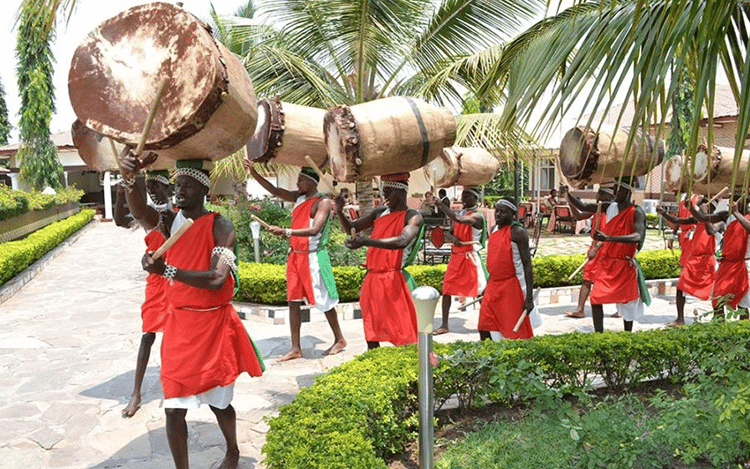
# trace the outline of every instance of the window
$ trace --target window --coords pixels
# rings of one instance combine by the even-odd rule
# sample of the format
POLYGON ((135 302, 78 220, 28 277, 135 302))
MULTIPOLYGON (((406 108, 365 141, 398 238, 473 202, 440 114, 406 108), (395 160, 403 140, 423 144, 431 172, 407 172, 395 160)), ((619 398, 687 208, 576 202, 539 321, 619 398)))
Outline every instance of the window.
POLYGON ((555 188, 555 168, 554 159, 547 158, 539 160, 540 168, 540 190, 549 190, 555 188))

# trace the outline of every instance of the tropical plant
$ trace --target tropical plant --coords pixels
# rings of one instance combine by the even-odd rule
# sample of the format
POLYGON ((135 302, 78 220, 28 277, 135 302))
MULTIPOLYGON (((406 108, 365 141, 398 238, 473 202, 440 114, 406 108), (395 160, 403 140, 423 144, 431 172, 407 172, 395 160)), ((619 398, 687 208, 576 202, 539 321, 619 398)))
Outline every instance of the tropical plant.
MULTIPOLYGON (((278 94, 287 102, 326 109, 338 105, 352 105, 389 96, 414 96, 441 105, 451 105, 460 110, 465 94, 473 95, 482 77, 502 49, 501 45, 543 9, 545 2, 538 0, 513 1, 497 0, 396 0, 385 2, 338 0, 315 2, 307 0, 264 0, 255 2, 252 22, 245 18, 215 18, 219 38, 233 51, 246 51, 243 59, 259 96, 278 94)), ((489 122, 495 122, 499 116, 478 113, 457 116, 459 142, 472 135, 471 145, 478 143, 487 148, 501 148, 516 131, 513 127, 503 134, 483 132, 489 122)), ((371 186, 370 180, 357 185, 358 202, 366 206, 371 186)))
MULTIPOLYGON (((627 120, 623 106, 617 124, 632 128, 656 126, 657 137, 663 135, 669 109, 679 89, 678 73, 690 80, 693 90, 692 109, 706 109, 708 144, 713 141, 713 111, 717 77, 720 71, 725 74, 738 104, 739 112, 735 148, 744 148, 750 122, 750 61, 746 55, 750 44, 746 32, 750 17, 750 4, 741 0, 710 2, 694 0, 607 0, 603 1, 578 1, 570 8, 540 21, 508 44, 478 92, 479 98, 491 102, 504 96, 505 100, 499 131, 511 126, 531 124, 537 137, 548 134, 560 116, 569 109, 573 100, 582 100, 584 104, 577 118, 596 129, 600 126, 593 116, 606 114, 618 102, 632 100, 635 106, 632 119, 627 120)), ((700 136, 700 120, 691 120, 687 156, 694 157, 700 136)), ((739 161, 739 150, 734 157, 735 179, 739 161)), ((735 181, 747 189, 749 170, 744 181, 735 181)))
POLYGON ((16 50, 18 61, 17 78, 19 91, 21 95, 21 116, 19 122, 20 137, 21 141, 17 156, 20 160, 20 177, 34 188, 40 190, 48 186, 56 188, 61 186, 62 166, 58 159, 56 147, 50 138, 50 123, 52 115, 55 111, 53 77, 53 57, 50 46, 52 31, 39 27, 38 20, 37 2, 28 2, 22 6, 18 23, 17 43, 16 50))
POLYGON ((5 91, 1 81, 0 82, 0 145, 4 145, 8 144, 8 140, 12 127, 8 115, 8 111, 5 96, 5 91))

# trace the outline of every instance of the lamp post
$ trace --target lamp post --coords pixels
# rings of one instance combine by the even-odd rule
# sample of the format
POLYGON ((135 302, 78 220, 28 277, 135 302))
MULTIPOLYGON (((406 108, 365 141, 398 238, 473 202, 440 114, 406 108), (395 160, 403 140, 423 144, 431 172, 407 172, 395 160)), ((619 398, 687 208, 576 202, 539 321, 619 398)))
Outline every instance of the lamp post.
POLYGON ((259 251, 259 247, 260 228, 261 226, 259 222, 254 220, 249 223, 254 243, 254 252, 255 262, 258 263, 260 258, 259 251))
POLYGON ((430 360, 430 355, 432 351, 432 335, 435 309, 441 294, 437 290, 429 286, 422 286, 415 289, 412 293, 417 316, 418 332, 419 377, 418 382, 420 435, 419 442, 419 469, 432 469, 434 465, 433 455, 434 447, 433 409, 434 405, 433 388, 433 375, 430 360))

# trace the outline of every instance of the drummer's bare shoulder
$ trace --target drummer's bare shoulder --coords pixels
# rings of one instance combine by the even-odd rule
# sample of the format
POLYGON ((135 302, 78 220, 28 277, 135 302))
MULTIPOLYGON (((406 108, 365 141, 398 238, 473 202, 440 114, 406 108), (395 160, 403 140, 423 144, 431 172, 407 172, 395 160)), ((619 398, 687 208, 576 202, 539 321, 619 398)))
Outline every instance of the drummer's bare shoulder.
POLYGON ((511 240, 521 247, 522 243, 528 246, 529 240, 528 234, 526 230, 522 226, 516 225, 511 225, 511 240))
POLYGON ((405 224, 406 226, 410 225, 414 225, 418 227, 422 224, 423 220, 422 214, 418 210, 408 209, 405 218, 405 224))
POLYGON ((213 226, 213 234, 216 246, 221 246, 233 249, 236 242, 236 232, 232 222, 229 219, 217 214, 213 226))

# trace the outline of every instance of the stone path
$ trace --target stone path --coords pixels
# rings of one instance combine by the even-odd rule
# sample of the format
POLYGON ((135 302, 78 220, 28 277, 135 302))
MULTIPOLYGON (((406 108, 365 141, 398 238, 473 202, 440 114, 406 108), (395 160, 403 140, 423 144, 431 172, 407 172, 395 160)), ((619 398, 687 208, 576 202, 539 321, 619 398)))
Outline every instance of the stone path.
MULTIPOLYGON (((132 419, 123 419, 120 413, 131 393, 136 354, 140 339, 140 312, 145 276, 140 268, 139 254, 143 249, 143 232, 118 229, 111 223, 98 223, 81 234, 77 241, 63 248, 37 276, 0 306, 0 468, 109 468, 156 469, 173 467, 165 435, 159 378, 159 338, 154 347, 144 382, 144 405, 132 419)), ((279 406, 291 401, 300 389, 311 385, 317 375, 365 351, 361 320, 350 319, 340 322, 349 346, 339 356, 321 357, 333 338, 322 314, 313 309, 311 322, 302 324, 304 359, 278 364, 275 360, 289 349, 288 326, 248 316, 244 323, 265 357, 268 367, 263 377, 254 380, 245 375, 238 378, 233 405, 237 410, 242 469, 263 468, 261 449, 268 428, 262 417, 274 415, 279 406)), ((209 408, 188 412, 191 467, 209 468, 223 458, 223 440, 209 408)), ((577 296, 575 288, 557 292, 543 291, 540 300, 545 324, 535 333, 544 334, 592 330, 591 319, 574 320, 562 316, 577 296), (549 304, 553 296, 561 303, 549 304)), ((477 309, 451 313, 451 333, 437 337, 435 341, 476 340, 477 309)), ((659 327, 674 317, 674 305, 670 304, 673 288, 666 286, 667 296, 656 296, 644 323, 636 324, 636 330, 659 327)), ((562 251, 584 252, 588 238, 567 236, 568 240, 544 239, 548 247, 563 241, 562 251)), ((708 310, 707 303, 689 301, 685 311, 708 310)), ((605 328, 620 331, 622 321, 606 317, 605 328)), ((613 310, 605 308, 607 317, 613 310)))

